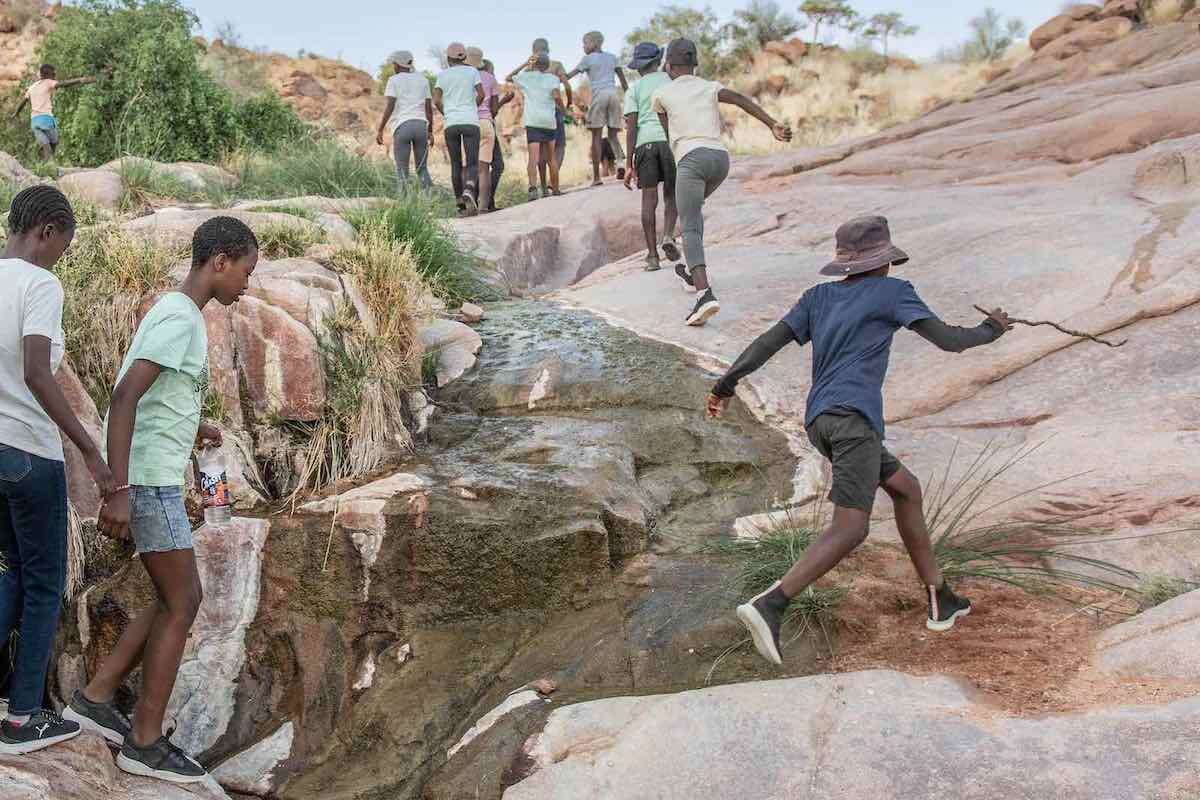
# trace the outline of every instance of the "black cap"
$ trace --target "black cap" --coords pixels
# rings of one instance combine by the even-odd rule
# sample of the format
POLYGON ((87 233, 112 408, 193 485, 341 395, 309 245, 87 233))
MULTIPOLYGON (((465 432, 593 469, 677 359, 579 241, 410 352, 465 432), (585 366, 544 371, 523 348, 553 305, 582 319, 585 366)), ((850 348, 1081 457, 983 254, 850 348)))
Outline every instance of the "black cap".
POLYGON ((684 38, 678 38, 669 43, 666 53, 666 64, 677 66, 698 66, 697 48, 691 40, 684 38))
POLYGON ((633 70, 639 70, 656 61, 662 58, 663 50, 656 44, 652 42, 641 42, 635 46, 632 58, 627 67, 633 70))

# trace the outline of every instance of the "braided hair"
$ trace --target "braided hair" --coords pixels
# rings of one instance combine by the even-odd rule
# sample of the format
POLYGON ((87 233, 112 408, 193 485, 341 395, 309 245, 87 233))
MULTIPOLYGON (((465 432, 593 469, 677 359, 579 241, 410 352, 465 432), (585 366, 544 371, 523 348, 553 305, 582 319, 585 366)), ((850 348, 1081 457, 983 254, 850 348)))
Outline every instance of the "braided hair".
POLYGON ((217 216, 206 221, 198 227, 193 236, 192 245, 192 268, 199 268, 222 253, 234 260, 244 257, 252 250, 258 249, 258 242, 256 236, 248 226, 236 218, 225 216, 217 216))
POLYGON ((53 224, 62 229, 72 229, 77 225, 72 207, 63 193, 53 186, 42 184, 29 187, 18 193, 12 200, 8 223, 10 234, 17 235, 38 229, 48 224, 53 224))

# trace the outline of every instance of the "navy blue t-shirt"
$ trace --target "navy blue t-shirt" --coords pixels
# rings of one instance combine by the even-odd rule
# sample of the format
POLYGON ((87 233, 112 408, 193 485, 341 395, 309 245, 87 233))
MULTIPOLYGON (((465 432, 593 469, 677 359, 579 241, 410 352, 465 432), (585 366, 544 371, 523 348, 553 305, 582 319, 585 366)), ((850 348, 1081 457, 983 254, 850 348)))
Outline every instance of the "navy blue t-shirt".
POLYGON ((886 374, 893 335, 899 329, 935 315, 919 297, 910 282, 889 277, 869 277, 856 280, 827 282, 810 288, 783 319, 799 344, 813 343, 813 380, 807 403, 805 424, 809 425, 818 415, 836 408, 852 409, 862 414, 882 437, 884 433, 882 389, 886 374))

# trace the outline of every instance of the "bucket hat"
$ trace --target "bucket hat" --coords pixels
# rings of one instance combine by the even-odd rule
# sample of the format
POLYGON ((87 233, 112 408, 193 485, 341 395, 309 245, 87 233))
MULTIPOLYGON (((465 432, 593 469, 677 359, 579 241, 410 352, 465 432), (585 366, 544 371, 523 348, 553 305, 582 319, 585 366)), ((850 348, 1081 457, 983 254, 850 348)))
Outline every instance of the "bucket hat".
POLYGON ((640 42, 634 49, 632 58, 627 67, 632 70, 640 70, 650 64, 661 58, 663 53, 662 49, 656 44, 652 42, 640 42))
POLYGON ((881 216, 863 216, 851 220, 838 227, 836 234, 836 254, 834 260, 820 270, 823 275, 845 277, 871 271, 890 264, 903 264, 909 260, 908 254, 892 244, 887 218, 881 216))

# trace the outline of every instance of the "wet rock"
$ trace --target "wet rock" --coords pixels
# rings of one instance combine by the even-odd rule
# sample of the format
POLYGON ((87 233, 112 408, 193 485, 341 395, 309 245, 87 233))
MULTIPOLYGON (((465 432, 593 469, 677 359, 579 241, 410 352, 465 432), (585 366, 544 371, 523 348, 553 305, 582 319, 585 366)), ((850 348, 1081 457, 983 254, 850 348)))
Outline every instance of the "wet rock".
POLYGON ((478 720, 446 754, 448 759, 453 758, 456 753, 479 736, 487 731, 506 715, 515 710, 534 703, 546 702, 536 690, 527 689, 514 692, 507 697, 505 701, 478 720))
POLYGON ((324 412, 325 394, 325 379, 314 333, 280 308, 246 296, 238 304, 232 320, 237 343, 238 365, 257 417, 261 420, 280 419, 300 421, 316 421, 324 412))
POLYGON ((59 188, 70 197, 77 198, 110 210, 120 209, 125 193, 125 185, 120 175, 108 170, 98 169, 75 172, 61 176, 58 180, 59 188))
POLYGON ((463 322, 467 324, 472 324, 480 322, 484 317, 484 309, 475 303, 465 302, 460 308, 460 317, 463 322))
POLYGON ((434 354, 437 359, 436 378, 438 387, 442 387, 459 378, 475 365, 477 355, 482 345, 479 334, 464 324, 451 320, 439 319, 430 323, 420 331, 420 337, 426 352, 434 354))

